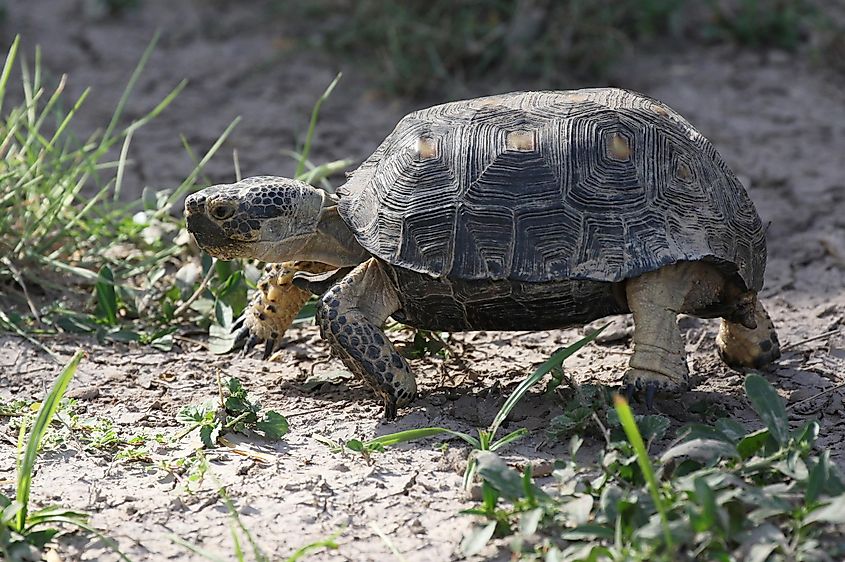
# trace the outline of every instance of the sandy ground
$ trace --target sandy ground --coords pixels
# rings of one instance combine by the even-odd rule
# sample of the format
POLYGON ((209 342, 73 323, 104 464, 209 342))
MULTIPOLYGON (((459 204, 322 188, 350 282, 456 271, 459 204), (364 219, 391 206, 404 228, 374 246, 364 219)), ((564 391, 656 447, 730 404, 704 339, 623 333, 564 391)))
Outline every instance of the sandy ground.
MULTIPOLYGON (((270 454, 269 464, 225 452, 209 452, 210 474, 194 492, 168 474, 145 464, 117 462, 72 446, 44 454, 33 486, 36 503, 59 503, 95 513, 93 523, 115 537, 134 560, 190 559, 185 550, 166 538, 170 532, 227 557, 233 552, 227 529, 227 514, 215 491, 216 482, 227 487, 243 519, 265 549, 279 559, 308 542, 341 530, 339 550, 315 554, 314 560, 384 560, 392 557, 379 532, 388 536, 407 561, 457 559, 456 548, 472 521, 457 512, 472 505, 460 489, 466 449, 454 440, 444 452, 435 440, 393 448, 367 462, 358 456, 335 454, 311 437, 318 433, 339 441, 435 424, 468 432, 489 422, 514 385, 559 346, 576 340, 581 331, 456 334, 450 340, 459 354, 451 360, 424 359, 413 361, 423 395, 396 423, 379 422, 380 406, 360 384, 352 380, 308 391, 303 384, 313 365, 317 373, 341 369, 339 362, 320 364, 329 356, 313 325, 294 330, 282 359, 273 363, 231 356, 216 357, 189 343, 170 353, 64 337, 45 341, 68 358, 78 346, 90 352, 72 386, 85 415, 110 418, 126 430, 177 433, 176 413, 184 404, 216 396, 216 371, 239 378, 265 405, 290 417, 291 431, 278 445, 252 439, 251 445, 270 454)), ((769 264, 763 297, 780 333, 785 355, 765 376, 791 404, 795 422, 813 416, 821 421, 820 446, 830 447, 834 458, 845 467, 845 406, 841 389, 804 401, 843 382, 845 334, 804 340, 842 328, 845 316, 845 182, 841 160, 845 149, 845 80, 804 57, 778 52, 750 53, 719 46, 695 51, 650 52, 626 63, 613 82, 655 96, 682 113, 713 141, 744 182, 769 230, 769 264)), ((231 149, 238 149, 243 174, 291 174, 294 163, 278 151, 294 146, 304 130, 312 103, 338 70, 330 61, 298 49, 291 23, 270 28, 260 12, 189 2, 157 2, 115 21, 79 16, 79 3, 10 2, 5 35, 22 32, 28 48, 40 42, 48 69, 71 74, 70 92, 95 87, 81 127, 105 123, 134 63, 156 27, 163 29, 161 43, 127 110, 130 116, 139 116, 185 76, 192 82, 163 117, 136 137, 127 191, 137 194, 145 184, 157 188, 176 185, 192 165, 178 144, 182 132, 198 150, 206 149, 236 114, 245 118, 223 153, 208 169, 212 180, 232 178, 231 149)), ((351 71, 324 109, 313 160, 364 158, 416 102, 385 99, 351 71)), ((695 388, 678 402, 658 405, 677 425, 697 418, 690 407, 705 400, 750 426, 757 423, 742 393, 742 376, 721 364, 715 353, 716 322, 688 319, 683 324, 695 388)), ((0 396, 39 400, 59 369, 34 348, 14 337, 0 337, 0 396)), ((505 451, 509 462, 538 461, 562 456, 565 447, 547 440, 544 429, 561 408, 554 398, 536 393, 519 406, 504 430, 528 427, 532 435, 505 451)), ((588 348, 567 365, 567 373, 578 381, 616 382, 624 371, 631 347, 624 342, 588 348)), ((98 542, 76 536, 61 543, 65 560, 107 560, 115 557, 98 542)), ((0 481, 14 478, 13 433, 5 429, 0 444, 0 481)), ((486 558, 508 560, 508 551, 495 544, 482 553, 486 558)), ((160 448, 161 457, 186 455, 191 443, 180 449, 160 448)), ((488 83, 472 93, 493 93, 488 83)), ((570 82, 546 87, 578 87, 570 82)))

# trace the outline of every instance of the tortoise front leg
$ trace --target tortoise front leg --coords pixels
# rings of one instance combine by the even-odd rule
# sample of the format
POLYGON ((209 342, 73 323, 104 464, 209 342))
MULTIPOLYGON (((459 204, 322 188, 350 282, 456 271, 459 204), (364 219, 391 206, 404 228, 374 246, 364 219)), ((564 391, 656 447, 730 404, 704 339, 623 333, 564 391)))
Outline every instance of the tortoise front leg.
POLYGON ((299 312, 312 295, 309 291, 299 288, 292 283, 295 274, 299 272, 320 273, 332 270, 333 266, 311 261, 300 261, 271 264, 267 265, 264 276, 258 281, 258 289, 254 292, 249 304, 232 329, 236 332, 234 348, 243 346, 243 352, 247 353, 260 342, 264 342, 263 359, 268 359, 275 349, 299 312))
POLYGON ((381 328, 383 322, 401 306, 395 290, 379 264, 374 258, 361 264, 323 295, 318 305, 316 317, 323 336, 348 368, 359 377, 383 399, 385 406, 385 419, 395 419, 397 407, 409 403, 416 395, 416 382, 407 362, 395 349, 381 328))

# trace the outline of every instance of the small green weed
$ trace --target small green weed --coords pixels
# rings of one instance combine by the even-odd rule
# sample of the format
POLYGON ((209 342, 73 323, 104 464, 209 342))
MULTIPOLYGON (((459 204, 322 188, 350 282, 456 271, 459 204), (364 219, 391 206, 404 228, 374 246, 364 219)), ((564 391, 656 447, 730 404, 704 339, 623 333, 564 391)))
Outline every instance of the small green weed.
POLYGON ((215 448, 218 437, 223 433, 230 431, 245 433, 256 430, 270 440, 280 440, 288 431, 288 421, 280 414, 272 410, 262 412, 260 403, 251 399, 238 378, 231 378, 227 381, 225 390, 221 388, 221 397, 219 401, 210 400, 198 405, 188 405, 180 411, 176 419, 188 427, 177 436, 177 440, 198 429, 204 447, 215 448))
POLYGON ((766 427, 750 433, 734 421, 722 420, 713 425, 692 425, 683 429, 677 442, 656 458, 651 458, 642 434, 626 401, 617 395, 614 408, 625 437, 618 439, 610 437, 596 467, 577 463, 574 458, 582 442, 579 436, 572 437, 570 461, 557 463, 554 491, 546 491, 533 482, 529 471, 519 474, 490 452, 479 457, 479 474, 485 487, 483 504, 467 513, 484 516, 489 522, 476 528, 464 544, 464 553, 478 552, 494 534, 512 536, 511 547, 521 559, 554 561, 645 560, 835 560, 845 555, 842 527, 845 521, 845 482, 826 450, 819 455, 812 449, 819 430, 817 422, 808 422, 796 429, 789 429, 783 401, 765 379, 753 373, 746 378, 746 394, 766 427))
POLYGON ((42 440, 53 418, 58 410, 61 399, 72 379, 83 355, 79 350, 64 368, 55 381, 52 388, 40 406, 28 438, 25 443, 27 423, 22 423, 19 430, 16 493, 11 499, 0 493, 0 553, 3 559, 13 562, 41 559, 45 547, 62 531, 57 525, 70 525, 94 534, 107 544, 124 560, 129 560, 117 547, 116 543, 88 524, 88 514, 61 507, 50 507, 34 510, 30 507, 30 494, 35 465, 42 440))
MULTIPOLYGON (((476 458, 481 452, 496 451, 526 435, 529 430, 522 428, 518 429, 496 440, 499 428, 513 409, 526 393, 546 375, 594 339, 605 328, 601 328, 578 341, 557 351, 516 388, 502 406, 489 427, 485 429, 477 428, 477 438, 462 432, 439 427, 431 427, 415 429, 384 435, 368 441, 353 439, 346 442, 345 448, 360 453, 368 460, 373 453, 383 451, 387 447, 401 443, 446 433, 458 438, 469 444, 472 448, 464 475, 464 487, 468 490, 474 481, 477 468, 476 458)), ((327 446, 334 452, 341 452, 344 448, 338 443, 323 436, 315 435, 315 439, 327 446)))

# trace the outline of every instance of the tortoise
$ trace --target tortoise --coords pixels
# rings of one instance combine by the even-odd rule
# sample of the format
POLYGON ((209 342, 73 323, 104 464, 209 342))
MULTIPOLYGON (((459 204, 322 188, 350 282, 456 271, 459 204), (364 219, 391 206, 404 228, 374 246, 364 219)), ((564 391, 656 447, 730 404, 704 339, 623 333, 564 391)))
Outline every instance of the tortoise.
POLYGON ((723 320, 716 340, 720 356, 731 368, 761 367, 780 357, 779 343, 772 321, 756 295, 762 289, 766 259, 765 231, 751 199, 712 144, 675 111, 659 101, 625 89, 599 88, 567 91, 518 92, 447 103, 410 113, 333 195, 293 179, 261 176, 209 187, 186 198, 187 227, 203 250, 219 259, 254 258, 273 264, 257 295, 244 329, 256 340, 267 339, 265 357, 273 350, 307 289, 321 294, 315 315, 322 335, 347 366, 382 398, 388 420, 417 395, 416 383, 408 362, 394 348, 381 328, 389 316, 409 326, 439 331, 556 329, 582 324, 613 314, 634 313, 634 351, 622 382, 629 392, 644 393, 649 406, 657 392, 675 394, 690 385, 684 345, 677 323, 678 313, 723 320), (282 299, 271 294, 290 281, 300 288, 282 299))

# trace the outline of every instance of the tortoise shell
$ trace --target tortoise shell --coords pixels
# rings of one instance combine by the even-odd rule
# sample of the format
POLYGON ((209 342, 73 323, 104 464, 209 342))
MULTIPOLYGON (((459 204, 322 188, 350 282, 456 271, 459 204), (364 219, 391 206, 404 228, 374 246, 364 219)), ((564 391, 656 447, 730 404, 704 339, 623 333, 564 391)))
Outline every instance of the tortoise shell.
POLYGON ((706 260, 719 265, 753 291, 762 288, 766 257, 765 234, 759 217, 744 188, 710 142, 677 113, 656 100, 626 90, 603 88, 582 90, 514 93, 443 104, 406 115, 371 157, 356 170, 340 191, 339 212, 365 250, 392 266, 469 286, 480 280, 506 280, 519 285, 574 280, 618 282, 679 261, 706 260))

